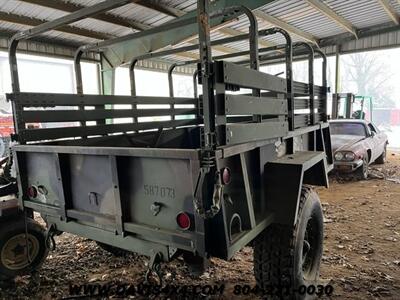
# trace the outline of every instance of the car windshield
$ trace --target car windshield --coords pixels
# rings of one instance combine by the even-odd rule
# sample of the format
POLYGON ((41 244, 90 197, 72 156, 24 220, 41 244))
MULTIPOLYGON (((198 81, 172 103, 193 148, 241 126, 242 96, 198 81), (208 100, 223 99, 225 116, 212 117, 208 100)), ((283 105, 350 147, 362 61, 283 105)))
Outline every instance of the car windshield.
POLYGON ((364 125, 359 123, 344 123, 346 122, 341 123, 337 122, 339 123, 330 123, 330 130, 332 135, 345 135, 366 136, 366 131, 364 125))

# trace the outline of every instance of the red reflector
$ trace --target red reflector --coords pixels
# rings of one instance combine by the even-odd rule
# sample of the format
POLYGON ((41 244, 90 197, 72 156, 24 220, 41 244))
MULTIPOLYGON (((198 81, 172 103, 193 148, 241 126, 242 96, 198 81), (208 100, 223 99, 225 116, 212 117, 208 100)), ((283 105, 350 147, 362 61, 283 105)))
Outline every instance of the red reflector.
POLYGON ((231 179, 231 172, 229 168, 224 168, 222 174, 222 181, 224 185, 226 185, 230 183, 231 179))
POLYGON ((182 212, 178 214, 176 219, 179 227, 185 230, 189 229, 191 224, 190 218, 186 213, 182 212))
POLYGON ((31 186, 29 187, 28 188, 27 193, 29 198, 36 198, 38 194, 38 192, 36 188, 37 187, 31 186))

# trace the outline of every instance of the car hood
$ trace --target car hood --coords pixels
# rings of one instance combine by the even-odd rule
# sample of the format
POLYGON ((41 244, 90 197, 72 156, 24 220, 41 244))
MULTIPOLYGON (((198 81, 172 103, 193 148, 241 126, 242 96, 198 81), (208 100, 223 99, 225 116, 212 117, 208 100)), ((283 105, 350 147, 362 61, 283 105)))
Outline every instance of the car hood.
POLYGON ((352 151, 357 143, 365 139, 366 138, 362 136, 348 135, 332 135, 331 138, 332 145, 332 149, 334 153, 339 150, 352 151))

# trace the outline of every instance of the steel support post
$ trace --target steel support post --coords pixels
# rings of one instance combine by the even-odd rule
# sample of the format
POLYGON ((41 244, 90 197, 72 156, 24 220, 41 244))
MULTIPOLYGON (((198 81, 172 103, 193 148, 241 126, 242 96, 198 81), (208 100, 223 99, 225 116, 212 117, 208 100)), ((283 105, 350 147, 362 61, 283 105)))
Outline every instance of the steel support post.
MULTIPOLYGON (((260 31, 259 35, 265 36, 273 34, 279 33, 284 36, 286 41, 285 48, 285 62, 286 68, 287 90, 288 112, 288 116, 289 130, 292 131, 294 130, 294 99, 293 76, 293 69, 292 65, 293 61, 293 45, 292 40, 288 32, 280 28, 274 27, 276 28, 272 28, 260 31)), ((271 48, 270 46, 271 50, 280 48, 280 46, 275 46, 271 48)), ((292 151, 289 149, 291 153, 292 151)))
MULTIPOLYGON (((74 55, 74 67, 76 86, 76 90, 77 94, 82 95, 83 95, 83 84, 82 75, 81 64, 81 60, 83 53, 80 46, 74 55)), ((86 126, 86 122, 81 120, 80 125, 82 126, 86 126)), ((83 110, 84 110, 84 105, 79 105, 78 109, 83 110)))
POLYGON ((198 83, 197 77, 198 79, 198 69, 196 69, 193 74, 193 86, 194 98, 198 98, 198 86, 197 81, 198 83))
POLYGON ((174 97, 174 93, 173 80, 172 74, 177 65, 176 63, 172 64, 171 64, 168 70, 168 79, 169 91, 169 95, 172 99, 174 97))
POLYGON ((328 108, 327 97, 328 89, 327 91, 328 86, 327 79, 327 58, 325 54, 319 49, 314 49, 314 52, 318 54, 322 59, 322 86, 324 89, 324 96, 322 100, 323 102, 324 119, 322 120, 325 122, 327 122, 328 118, 328 108))
MULTIPOLYGON (((173 83, 173 79, 172 74, 177 65, 176 63, 175 63, 171 65, 168 70, 168 76, 169 92, 169 96, 172 98, 174 98, 174 92, 173 83)), ((175 106, 176 105, 172 104, 169 106, 172 112, 175 107, 175 106)), ((171 120, 173 121, 175 120, 175 116, 173 113, 171 116, 171 120)), ((174 126, 173 128, 175 128, 174 126)))
POLYGON ((131 94, 132 96, 136 96, 137 94, 136 88, 135 73, 135 67, 138 61, 138 59, 133 59, 130 64, 129 66, 130 84, 131 90, 131 94))
POLYGON ((309 44, 305 42, 298 42, 294 45, 297 46, 302 46, 307 50, 308 54, 308 71, 309 91, 309 95, 310 117, 310 121, 311 125, 315 125, 315 105, 314 84, 314 51, 313 47, 309 44))
POLYGON ((340 57, 341 47, 340 45, 336 45, 336 49, 335 56, 336 59, 335 64, 335 92, 336 94, 340 93, 340 57))
MULTIPOLYGON (((115 93, 115 69, 111 69, 108 61, 105 56, 101 53, 101 80, 102 84, 101 89, 101 93, 104 95, 114 95, 115 93)), ((108 119, 108 121, 106 118, 105 123, 108 124, 112 124, 112 120, 108 119)), ((111 105, 107 107, 111 109, 111 105)))
POLYGON ((215 124, 214 88, 214 85, 211 67, 212 67, 212 58, 210 38, 209 0, 198 0, 198 8, 197 6, 198 14, 199 45, 200 57, 200 64, 202 81, 203 91, 202 99, 203 105, 204 129, 204 150, 213 151, 216 147, 215 124))
POLYGON ((76 90, 77 94, 83 94, 83 82, 82 78, 81 59, 83 54, 82 47, 79 47, 75 53, 74 58, 74 70, 75 74, 76 90))

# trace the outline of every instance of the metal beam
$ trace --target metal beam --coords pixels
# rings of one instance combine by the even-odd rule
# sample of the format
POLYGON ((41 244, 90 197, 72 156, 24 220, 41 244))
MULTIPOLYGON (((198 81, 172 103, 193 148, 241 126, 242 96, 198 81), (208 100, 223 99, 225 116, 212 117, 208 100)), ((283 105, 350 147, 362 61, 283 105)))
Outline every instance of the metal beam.
MULTIPOLYGON (((137 2, 137 4, 142 5, 173 17, 178 17, 182 16, 186 13, 185 11, 168 6, 160 4, 154 3, 157 1, 144 1, 142 0, 137 2)), ((211 28, 211 32, 217 31, 222 34, 228 36, 232 36, 244 34, 245 32, 224 26, 232 22, 225 22, 219 26, 211 28)), ((215 49, 221 52, 228 53, 232 53, 232 51, 236 51, 238 50, 229 47, 221 46, 214 46, 215 49)), ((269 42, 263 40, 259 40, 258 43, 261 47, 269 47, 277 44, 269 42)), ((195 37, 192 38, 195 40, 195 37)))
POLYGON ((358 38, 357 34, 357 30, 351 23, 340 16, 333 10, 328 6, 321 1, 319 0, 305 0, 308 4, 335 22, 346 30, 351 33, 357 38, 358 38))
MULTIPOLYGON (((112 24, 130 28, 140 31, 145 30, 152 28, 153 27, 136 21, 118 17, 111 14, 102 13, 92 17, 93 19, 103 21, 112 24)), ((21 1, 32 4, 38 5, 49 8, 60 10, 66 12, 72 13, 84 8, 85 6, 73 3, 60 1, 61 0, 21 0, 21 1)), ((153 5, 157 8, 157 12, 163 5, 152 4, 151 1, 147 1, 133 0, 127 2, 133 2, 142 6, 149 7, 153 5)), ((198 55, 190 53, 179 53, 175 55, 186 58, 193 59, 198 59, 198 55)), ((85 31, 91 32, 90 31, 82 29, 82 34, 80 35, 91 37, 85 31)), ((103 38, 93 37, 99 39, 108 39, 113 37, 111 36, 107 36, 104 34, 103 38)), ((79 31, 79 28, 73 27, 73 29, 79 31)), ((36 24, 32 24, 33 27, 40 23, 36 24)))
POLYGON ((302 40, 318 45, 317 39, 312 35, 301 30, 285 22, 267 14, 259 10, 255 10, 254 13, 258 18, 268 23, 281 28, 292 34, 297 36, 301 38, 302 40))
MULTIPOLYGON (((74 3, 57 0, 19 0, 28 3, 38 5, 45 7, 63 11, 66 12, 72 13, 86 7, 86 6, 74 3)), ((107 13, 102 13, 92 17, 94 19, 125 27, 131 28, 137 30, 145 30, 149 28, 149 26, 145 24, 136 21, 123 18, 107 13)), ((145 2, 137 0, 138 1, 126 1, 129 2, 145 2)))
POLYGON ((131 2, 130 0, 107 0, 91 6, 83 8, 78 11, 72 13, 49 22, 44 23, 33 28, 19 33, 18 35, 13 37, 13 40, 19 40, 28 39, 46 32, 50 30, 54 30, 65 25, 70 24, 95 15, 104 12, 124 5, 131 2))
MULTIPOLYGON (((238 52, 239 50, 237 49, 222 45, 215 45, 211 47, 220 52, 228 54, 238 52)), ((188 43, 193 44, 199 44, 199 40, 197 38, 192 40, 188 43)))
MULTIPOLYGON (((93 31, 72 26, 64 25, 54 30, 65 33, 78 35, 95 39, 102 40, 113 38, 116 37, 105 33, 93 31)), ((47 21, 9 13, 0 12, 0 20, 3 21, 15 24, 27 25, 28 26, 38 26, 47 23, 47 21)))
POLYGON ((340 89, 340 47, 341 47, 340 45, 336 45, 335 62, 335 92, 336 94, 339 93, 340 89))
POLYGON ((135 3, 142 6, 165 14, 169 16, 176 17, 180 17, 187 13, 186 12, 182 10, 165 5, 161 3, 158 3, 161 1, 147 0, 137 0, 139 1, 135 1, 135 3))
MULTIPOLYGON (((175 27, 171 25, 178 21, 188 20, 196 16, 196 11, 192 11, 174 20, 162 25, 155 29, 145 32, 131 34, 106 43, 101 43, 96 47, 102 47, 106 55, 114 67, 127 63, 135 56, 137 56, 160 49, 183 40, 199 32, 195 22, 189 22, 181 26, 175 27)), ((210 8, 211 12, 215 12, 227 7, 238 6, 243 4, 243 0, 220 0, 210 3, 210 8)), ((216 26, 231 19, 239 17, 238 15, 233 14, 226 16, 219 16, 211 19, 211 27, 216 26)), ((276 0, 254 0, 246 2, 248 9, 255 9, 276 0)))
MULTIPOLYGON (((217 30, 221 33, 225 35, 231 36, 235 36, 245 34, 247 32, 227 27, 217 30)), ((263 47, 269 47, 277 45, 275 43, 259 39, 258 42, 259 45, 263 47)))
MULTIPOLYGON (((47 37, 40 37, 38 38, 34 38, 26 41, 22 41, 19 45, 19 51, 27 53, 31 53, 39 56, 54 57, 66 59, 70 59, 73 57, 77 47, 80 46, 76 43, 66 43, 65 40, 58 40, 53 38, 47 37)), ((5 31, 0 33, 0 50, 7 51, 9 47, 10 43, 10 38, 18 32, 12 31, 5 31)), ((82 60, 83 61, 99 62, 99 56, 94 53, 87 53, 82 60)))
MULTIPOLYGON (((211 47, 218 51, 223 53, 230 54, 236 52, 240 51, 239 50, 231 47, 220 45, 214 45, 211 47)), ((199 41, 197 37, 199 35, 195 34, 188 38, 177 43, 173 45, 178 47, 183 45, 184 44, 188 43, 194 45, 198 45, 199 41)), ((228 21, 220 24, 211 28, 210 29, 210 33, 216 31, 218 31, 221 27, 226 26, 226 24, 230 23, 234 20, 230 20, 228 21)), ((199 59, 198 54, 197 56, 198 57, 194 59, 199 59)))
MULTIPOLYGON (((391 22, 386 23, 373 26, 367 28, 363 28, 358 30, 358 39, 374 36, 378 36, 384 34, 393 32, 394 33, 400 31, 400 25, 395 25, 391 22)), ((337 35, 325 38, 319 40, 320 47, 325 47, 334 45, 338 44, 342 44, 346 42, 352 41, 356 38, 352 34, 348 33, 342 33, 337 35)))
MULTIPOLYGON (((25 2, 68 12, 76 12, 81 9, 86 8, 85 6, 71 3, 64 2, 59 0, 20 0, 25 2)), ((186 12, 182 10, 177 9, 161 4, 156 1, 131 0, 130 2, 152 9, 170 16, 179 17, 183 16, 186 12)), ((99 14, 93 17, 95 19, 111 23, 122 26, 129 27, 133 28, 140 31, 152 28, 151 26, 133 21, 121 19, 117 17, 110 14, 106 14, 102 13, 104 14, 99 14)), ((215 47, 216 50, 225 53, 232 53, 238 50, 236 49, 221 45, 215 47)), ((198 58, 197 54, 187 53, 180 53, 176 55, 184 57, 194 59, 198 58)), ((271 45, 261 40, 259 44, 265 47, 271 45)), ((197 41, 195 39, 190 43, 194 43, 197 41)), ((36 24, 31 26, 38 25, 36 24)))
MULTIPOLYGON (((388 0, 377 0, 383 8, 387 14, 393 21, 396 25, 399 25, 400 23, 400 18, 395 9, 393 8, 388 0)), ((399 2, 400 4, 400 0, 398 0, 399 2)))
MULTIPOLYGON (((137 1, 136 4, 152 9, 156 11, 176 18, 185 15, 186 13, 185 11, 157 3, 154 1, 137 1)), ((233 53, 240 50, 234 48, 222 45, 216 45, 212 47, 212 48, 220 52, 228 54, 233 53)), ((197 34, 189 38, 179 42, 178 45, 183 43, 198 44, 199 42, 197 38, 197 34)), ((223 27, 222 29, 219 27, 227 26, 225 25, 231 23, 232 20, 221 24, 210 29, 210 32, 217 31, 222 33, 223 27)), ((193 59, 199 59, 198 55, 195 55, 195 57, 192 56, 193 59)), ((180 53, 180 55, 184 53, 180 53)))

